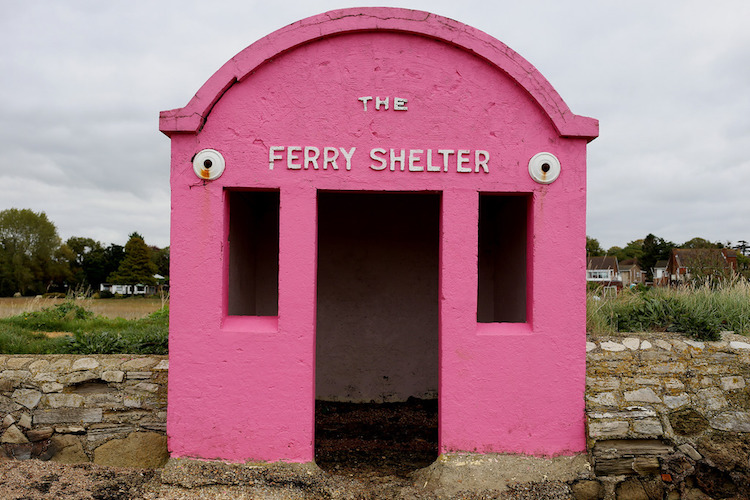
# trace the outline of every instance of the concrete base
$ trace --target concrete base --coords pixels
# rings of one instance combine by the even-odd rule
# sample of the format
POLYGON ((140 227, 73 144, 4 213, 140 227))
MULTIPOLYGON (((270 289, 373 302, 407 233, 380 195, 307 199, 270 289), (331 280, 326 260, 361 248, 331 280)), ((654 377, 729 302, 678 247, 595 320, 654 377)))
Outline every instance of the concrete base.
POLYGON ((586 455, 567 457, 541 458, 524 456, 491 454, 485 455, 463 454, 441 455, 430 467, 415 471, 410 479, 382 478, 370 483, 366 478, 350 478, 330 475, 312 463, 257 463, 237 464, 186 459, 170 459, 162 471, 160 484, 152 484, 152 491, 162 494, 175 490, 185 492, 189 490, 196 494, 214 494, 220 491, 238 498, 274 499, 279 498, 335 498, 344 499, 367 498, 400 498, 407 499, 464 498, 467 493, 471 495, 496 495, 507 490, 534 492, 536 498, 568 498, 571 494, 569 483, 592 476, 586 455))
POLYGON ((416 484, 432 491, 440 497, 450 497, 462 491, 484 491, 503 492, 511 485, 530 483, 567 483, 592 476, 587 454, 546 458, 518 455, 484 454, 445 454, 440 456, 436 462, 426 468, 416 471, 413 475, 416 484))

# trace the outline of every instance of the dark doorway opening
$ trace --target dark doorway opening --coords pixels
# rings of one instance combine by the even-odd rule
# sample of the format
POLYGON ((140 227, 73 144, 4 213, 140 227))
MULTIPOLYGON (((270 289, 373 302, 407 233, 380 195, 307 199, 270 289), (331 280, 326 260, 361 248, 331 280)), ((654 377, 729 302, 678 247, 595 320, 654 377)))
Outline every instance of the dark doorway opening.
POLYGON ((316 346, 316 433, 315 454, 318 465, 332 473, 402 475, 430 464, 437 458, 438 333, 440 195, 436 193, 386 193, 320 192, 318 198, 318 248, 316 346))

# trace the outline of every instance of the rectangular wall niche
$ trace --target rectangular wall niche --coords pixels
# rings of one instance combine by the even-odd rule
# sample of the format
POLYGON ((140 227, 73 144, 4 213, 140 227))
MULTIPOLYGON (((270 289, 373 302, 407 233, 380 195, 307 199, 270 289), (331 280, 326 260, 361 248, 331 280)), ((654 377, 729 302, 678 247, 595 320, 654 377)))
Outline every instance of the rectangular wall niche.
POLYGON ((228 259, 228 315, 265 316, 278 316, 279 213, 280 201, 279 192, 253 191, 228 191, 227 195, 229 208, 228 259))
POLYGON ((478 242, 478 288, 477 321, 481 323, 504 322, 527 322, 527 237, 529 197, 524 195, 510 195, 480 194, 478 242))

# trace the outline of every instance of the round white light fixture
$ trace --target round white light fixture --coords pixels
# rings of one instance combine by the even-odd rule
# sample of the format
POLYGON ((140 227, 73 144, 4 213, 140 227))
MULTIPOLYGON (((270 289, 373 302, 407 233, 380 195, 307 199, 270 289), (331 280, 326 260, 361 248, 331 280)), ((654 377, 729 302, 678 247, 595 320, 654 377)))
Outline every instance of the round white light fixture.
POLYGON ((195 173, 200 179, 207 180, 213 180, 221 176, 225 168, 225 161, 222 155, 217 151, 213 149, 204 149, 196 154, 193 158, 193 169, 195 173))
POLYGON ((555 181, 561 173, 561 166, 559 160, 553 154, 546 152, 539 152, 530 159, 528 167, 529 173, 533 180, 541 184, 549 184, 555 181))

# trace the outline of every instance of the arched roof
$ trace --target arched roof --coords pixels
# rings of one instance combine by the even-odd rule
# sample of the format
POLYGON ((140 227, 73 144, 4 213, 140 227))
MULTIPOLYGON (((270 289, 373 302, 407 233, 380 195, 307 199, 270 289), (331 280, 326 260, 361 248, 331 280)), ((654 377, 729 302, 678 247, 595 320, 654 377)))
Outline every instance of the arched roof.
POLYGON ((209 78, 185 107, 160 113, 160 130, 167 135, 175 133, 195 133, 200 131, 208 114, 219 99, 233 84, 248 77, 265 62, 298 46, 334 35, 383 30, 390 32, 408 33, 424 36, 450 44, 485 60, 505 73, 519 84, 538 104, 550 119, 560 136, 585 138, 591 140, 598 136, 598 123, 596 119, 573 114, 559 95, 537 69, 517 53, 498 40, 479 30, 448 18, 422 11, 394 8, 377 7, 336 10, 304 19, 280 29, 259 40, 238 53, 209 78))

